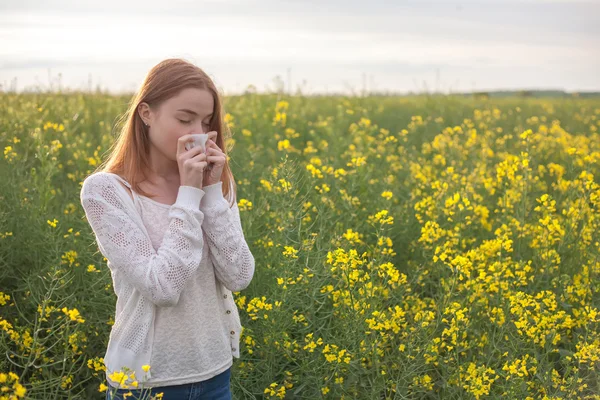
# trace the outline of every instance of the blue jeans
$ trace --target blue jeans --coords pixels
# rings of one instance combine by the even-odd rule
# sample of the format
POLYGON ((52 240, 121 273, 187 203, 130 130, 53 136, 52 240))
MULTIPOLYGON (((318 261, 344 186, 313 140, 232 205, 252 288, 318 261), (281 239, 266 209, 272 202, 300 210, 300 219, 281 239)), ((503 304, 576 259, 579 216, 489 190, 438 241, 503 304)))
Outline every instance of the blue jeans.
MULTIPOLYGON (((166 386, 149 388, 144 389, 144 398, 149 400, 148 389, 152 396, 162 392, 164 393, 162 400, 232 400, 230 385, 231 367, 223 372, 207 380, 203 381, 179 385, 166 386)), ((106 392, 106 400, 138 400, 142 399, 142 389, 124 389, 120 388, 116 390, 116 393, 111 394, 116 389, 110 386, 106 392), (134 396, 123 397, 124 393, 132 392, 134 396)))

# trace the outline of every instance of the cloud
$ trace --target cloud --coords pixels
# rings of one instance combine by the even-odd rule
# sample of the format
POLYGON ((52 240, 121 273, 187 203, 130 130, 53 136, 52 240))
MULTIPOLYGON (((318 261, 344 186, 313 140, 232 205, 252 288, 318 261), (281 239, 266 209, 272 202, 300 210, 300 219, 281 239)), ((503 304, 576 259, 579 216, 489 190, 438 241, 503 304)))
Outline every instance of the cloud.
POLYGON ((539 84, 565 87, 575 83, 600 87, 596 71, 600 66, 600 7, 598 2, 534 1, 418 1, 398 2, 342 0, 267 1, 249 0, 221 1, 127 1, 105 0, 101 3, 69 0, 24 0, 0 3, 0 82, 19 75, 23 81, 49 68, 84 77, 91 71, 106 78, 106 84, 131 85, 134 74, 110 74, 110 68, 127 68, 140 74, 154 62, 167 57, 185 57, 223 77, 225 83, 255 79, 258 86, 291 67, 298 78, 321 84, 326 79, 339 86, 342 79, 361 81, 363 73, 376 75, 381 85, 406 85, 405 74, 414 74, 413 79, 439 71, 453 80, 468 80, 468 73, 490 85, 522 82, 521 76, 533 79, 539 84), (529 72, 536 68, 544 72, 536 75, 529 72), (568 75, 577 74, 577 80, 568 75))

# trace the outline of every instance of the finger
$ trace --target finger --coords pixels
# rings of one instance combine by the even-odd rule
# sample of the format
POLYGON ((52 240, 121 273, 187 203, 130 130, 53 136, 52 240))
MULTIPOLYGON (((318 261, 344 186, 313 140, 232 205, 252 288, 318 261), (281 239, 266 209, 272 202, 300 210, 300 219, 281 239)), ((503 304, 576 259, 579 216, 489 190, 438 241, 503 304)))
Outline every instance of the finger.
POLYGON ((218 155, 208 155, 207 157, 207 161, 217 163, 219 163, 224 160, 224 158, 218 155))
POLYGON ((186 151, 185 148, 186 143, 192 138, 191 135, 184 135, 178 139, 177 148, 177 154, 180 154, 186 151))
POLYGON ((218 133, 215 131, 212 131, 208 132, 208 138, 211 140, 216 141, 216 140, 218 133))
POLYGON ((203 162, 207 161, 205 156, 204 153, 201 153, 189 158, 188 162, 193 163, 203 162))
POLYGON ((190 149, 190 154, 189 158, 195 160, 196 160, 199 158, 205 157, 207 156, 206 153, 203 152, 202 149, 198 149, 194 147, 193 149, 190 149), (195 154, 192 154, 192 150, 197 151, 199 152, 195 154))
POLYGON ((209 147, 215 150, 216 152, 221 153, 223 152, 221 150, 215 142, 211 141, 207 141, 207 147, 209 147))
POLYGON ((192 147, 188 150, 185 151, 189 154, 190 154, 190 158, 191 157, 198 154, 204 153, 204 152, 201 146, 196 146, 192 147))

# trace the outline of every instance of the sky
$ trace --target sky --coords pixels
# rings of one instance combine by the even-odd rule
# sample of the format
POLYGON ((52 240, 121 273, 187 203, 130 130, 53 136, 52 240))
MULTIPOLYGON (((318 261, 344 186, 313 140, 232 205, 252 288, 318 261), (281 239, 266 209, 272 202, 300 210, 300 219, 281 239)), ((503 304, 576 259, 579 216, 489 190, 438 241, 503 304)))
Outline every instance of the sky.
POLYGON ((224 94, 241 93, 251 85, 259 92, 276 89, 280 81, 286 91, 307 93, 416 92, 455 92, 524 89, 556 89, 570 91, 600 91, 600 1, 508 0, 449 1, 353 0, 212 0, 104 0, 95 2, 76 0, 0 0, 0 86, 2 90, 47 90, 52 88, 93 89, 97 87, 116 93, 136 91, 150 68, 165 58, 178 57, 187 59, 206 71, 224 94))

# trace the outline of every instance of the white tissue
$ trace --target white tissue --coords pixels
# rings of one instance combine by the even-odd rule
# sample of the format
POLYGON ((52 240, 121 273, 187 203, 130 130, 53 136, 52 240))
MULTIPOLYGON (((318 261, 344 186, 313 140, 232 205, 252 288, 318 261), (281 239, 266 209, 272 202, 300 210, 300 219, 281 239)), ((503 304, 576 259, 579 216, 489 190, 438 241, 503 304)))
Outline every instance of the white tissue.
POLYGON ((201 147, 203 152, 207 151, 205 146, 208 139, 208 134, 192 134, 193 142, 194 143, 190 142, 186 143, 185 148, 187 150, 189 150, 194 147, 199 146, 201 147))

